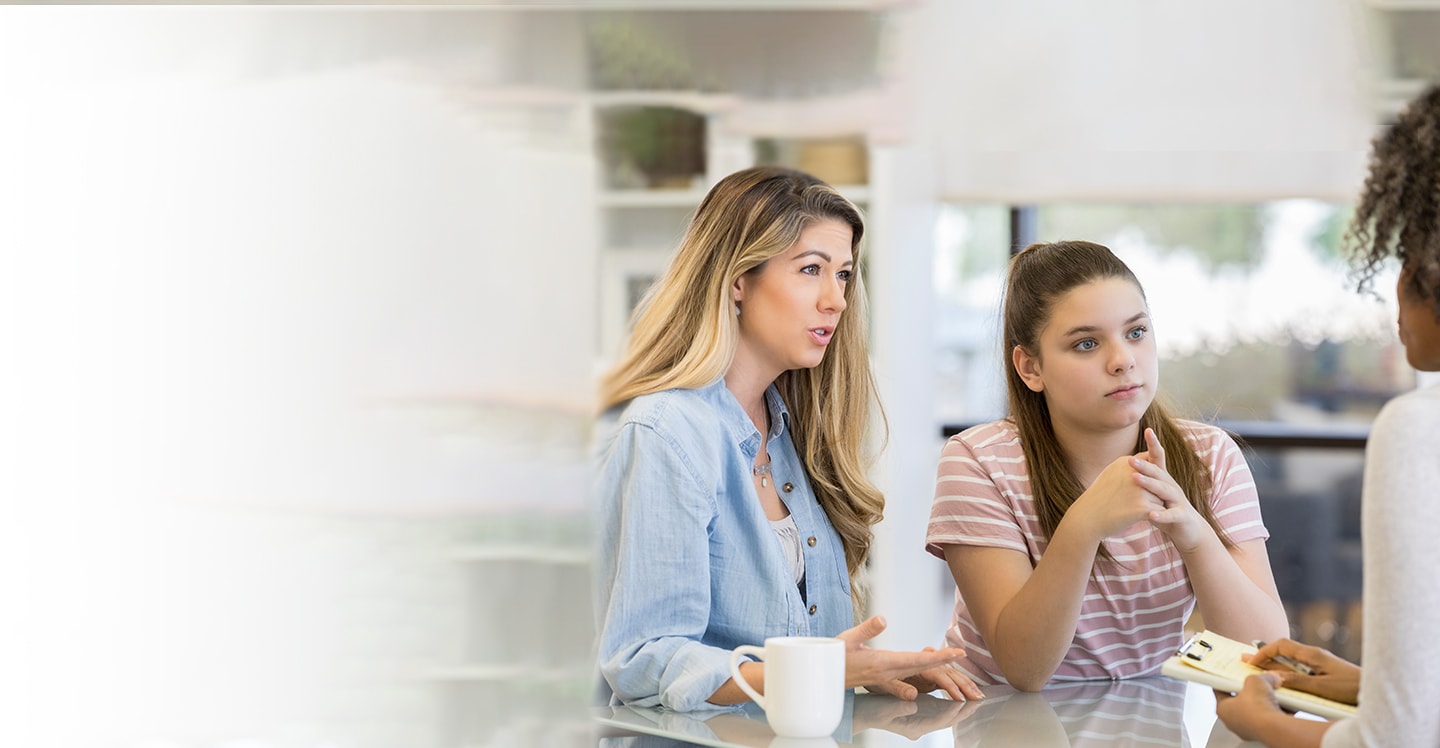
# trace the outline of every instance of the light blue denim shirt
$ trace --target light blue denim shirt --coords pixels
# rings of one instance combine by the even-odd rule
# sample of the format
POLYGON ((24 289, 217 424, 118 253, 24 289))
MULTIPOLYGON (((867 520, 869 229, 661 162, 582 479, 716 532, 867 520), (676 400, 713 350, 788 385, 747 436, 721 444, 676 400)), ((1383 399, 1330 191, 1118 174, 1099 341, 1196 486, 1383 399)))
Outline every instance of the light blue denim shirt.
POLYGON ((761 436, 722 380, 698 389, 678 389, 637 397, 626 406, 598 445, 596 606, 599 631, 598 662, 613 704, 658 705, 682 711, 714 707, 705 701, 729 678, 728 651, 741 644, 762 644, 767 637, 793 635, 835 636, 853 625, 849 579, 840 538, 817 503, 790 436, 788 412, 773 385, 765 394, 773 425, 768 444, 773 479, 800 532, 805 563, 804 598, 754 490, 752 467, 761 436))

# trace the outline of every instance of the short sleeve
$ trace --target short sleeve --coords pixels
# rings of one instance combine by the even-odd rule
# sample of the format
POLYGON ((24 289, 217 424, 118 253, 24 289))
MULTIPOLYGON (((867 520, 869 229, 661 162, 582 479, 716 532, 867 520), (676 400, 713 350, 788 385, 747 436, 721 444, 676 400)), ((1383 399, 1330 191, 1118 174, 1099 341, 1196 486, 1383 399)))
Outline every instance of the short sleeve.
POLYGON ((1212 479, 1210 502, 1211 510, 1217 521, 1235 543, 1269 538, 1269 533, 1263 522, 1259 500, 1253 476, 1240 448, 1228 434, 1219 428, 1203 425, 1192 436, 1198 455, 1210 468, 1212 479))
POLYGON ((944 447, 938 464, 935 494, 927 530, 926 551, 942 559, 944 545, 962 545, 1006 548, 1029 555, 1026 539, 1014 508, 996 481, 1015 482, 1014 470, 1023 471, 1023 457, 1004 457, 985 450, 977 452, 965 437, 972 433, 968 431, 950 439, 944 447))

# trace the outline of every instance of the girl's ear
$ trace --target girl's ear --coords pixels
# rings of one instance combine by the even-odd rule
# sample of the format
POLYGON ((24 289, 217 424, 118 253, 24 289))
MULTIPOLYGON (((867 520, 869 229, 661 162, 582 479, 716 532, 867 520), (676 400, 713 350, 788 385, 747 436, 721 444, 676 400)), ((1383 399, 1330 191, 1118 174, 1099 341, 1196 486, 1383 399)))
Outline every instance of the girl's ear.
POLYGON ((1017 345, 1012 350, 1012 362, 1018 375, 1030 390, 1038 393, 1044 391, 1044 384, 1040 372, 1040 363, 1038 357, 1033 356, 1021 346, 1017 345))

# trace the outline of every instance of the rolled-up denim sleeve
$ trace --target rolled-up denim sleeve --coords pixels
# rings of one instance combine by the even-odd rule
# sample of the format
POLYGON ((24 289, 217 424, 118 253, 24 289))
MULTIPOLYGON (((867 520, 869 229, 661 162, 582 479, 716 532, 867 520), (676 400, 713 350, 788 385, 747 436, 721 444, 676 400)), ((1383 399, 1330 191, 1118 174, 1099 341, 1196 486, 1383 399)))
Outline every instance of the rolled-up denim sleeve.
POLYGON ((689 448, 651 427, 633 422, 622 424, 608 448, 600 456, 596 478, 600 538, 597 571, 597 603, 600 631, 598 659, 602 674, 620 701, 637 706, 662 706, 683 711, 712 707, 705 700, 729 678, 728 651, 701 643, 710 619, 710 535, 716 511, 715 481, 689 448))

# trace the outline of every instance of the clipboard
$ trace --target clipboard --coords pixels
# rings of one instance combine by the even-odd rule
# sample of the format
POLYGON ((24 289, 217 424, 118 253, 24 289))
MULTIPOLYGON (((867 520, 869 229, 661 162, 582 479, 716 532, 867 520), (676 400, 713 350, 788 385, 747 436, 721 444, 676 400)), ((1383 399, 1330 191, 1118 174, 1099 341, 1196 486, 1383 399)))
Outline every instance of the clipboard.
MULTIPOLYGON (((1257 648, 1208 631, 1203 631, 1194 635, 1171 657, 1161 666, 1162 675, 1199 683, 1221 691, 1236 693, 1240 691, 1246 677, 1264 671, 1240 658, 1255 652, 1257 648)), ((1274 690, 1281 705, 1292 710, 1305 712, 1329 719, 1339 719, 1355 715, 1358 707, 1298 690, 1281 687, 1274 690)))

